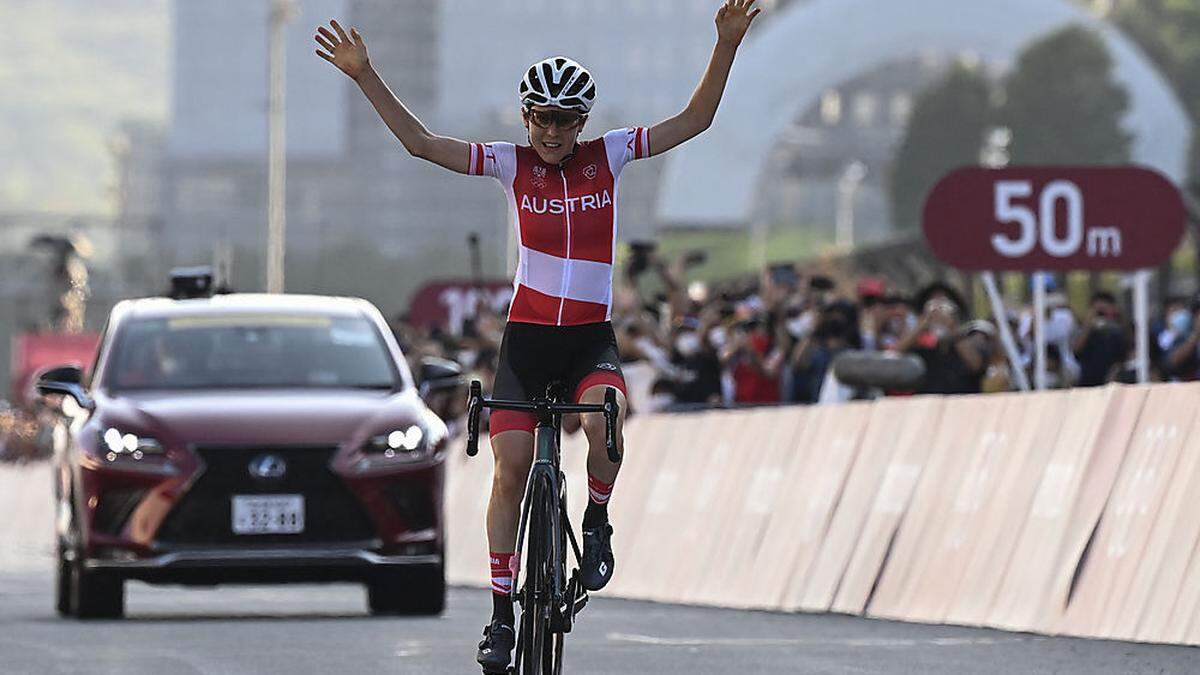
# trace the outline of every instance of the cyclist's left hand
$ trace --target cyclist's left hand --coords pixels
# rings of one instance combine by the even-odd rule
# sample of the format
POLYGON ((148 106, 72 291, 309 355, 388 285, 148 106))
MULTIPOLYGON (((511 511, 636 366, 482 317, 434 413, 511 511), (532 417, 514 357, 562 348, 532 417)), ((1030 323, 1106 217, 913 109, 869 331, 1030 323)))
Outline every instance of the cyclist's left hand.
POLYGON ((761 12, 761 8, 752 8, 756 0, 727 0, 718 10, 715 19, 718 32, 718 40, 736 45, 740 44, 754 18, 761 12))

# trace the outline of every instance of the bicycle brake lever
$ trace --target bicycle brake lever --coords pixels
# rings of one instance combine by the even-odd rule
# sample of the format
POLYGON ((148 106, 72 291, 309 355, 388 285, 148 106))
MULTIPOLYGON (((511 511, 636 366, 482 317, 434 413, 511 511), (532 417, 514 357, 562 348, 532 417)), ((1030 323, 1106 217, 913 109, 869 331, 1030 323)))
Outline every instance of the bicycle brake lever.
POLYGON ((481 383, 477 380, 471 382, 469 393, 467 428, 467 444, 466 451, 468 456, 473 457, 478 453, 478 435, 479 417, 482 399, 481 383))
POLYGON ((617 402, 615 387, 607 387, 604 401, 606 428, 606 450, 611 463, 618 464, 622 461, 622 456, 617 447, 617 424, 620 408, 617 402))

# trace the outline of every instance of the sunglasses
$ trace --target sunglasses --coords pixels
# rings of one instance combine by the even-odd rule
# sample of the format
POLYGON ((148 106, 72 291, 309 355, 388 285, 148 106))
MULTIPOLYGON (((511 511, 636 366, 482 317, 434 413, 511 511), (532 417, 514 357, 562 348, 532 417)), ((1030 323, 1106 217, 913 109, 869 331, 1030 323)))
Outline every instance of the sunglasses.
POLYGON ((540 128, 545 129, 553 125, 564 130, 571 130, 581 125, 587 116, 568 111, 550 111, 527 109, 525 114, 532 123, 540 128))

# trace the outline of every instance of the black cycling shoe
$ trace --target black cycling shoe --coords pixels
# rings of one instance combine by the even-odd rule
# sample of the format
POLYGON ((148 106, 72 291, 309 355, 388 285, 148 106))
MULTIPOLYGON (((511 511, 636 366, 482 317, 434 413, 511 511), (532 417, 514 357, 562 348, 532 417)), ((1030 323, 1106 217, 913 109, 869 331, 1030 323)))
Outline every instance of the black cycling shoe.
POLYGON ((477 655, 477 662, 482 666, 484 673, 505 674, 511 662, 511 656, 516 642, 515 633, 513 627, 494 620, 490 625, 483 629, 483 639, 479 644, 479 649, 477 655))
POLYGON ((611 543, 613 529, 610 524, 606 523, 596 528, 583 531, 583 556, 580 573, 581 582, 588 591, 597 591, 605 587, 613 577, 614 559, 611 543))

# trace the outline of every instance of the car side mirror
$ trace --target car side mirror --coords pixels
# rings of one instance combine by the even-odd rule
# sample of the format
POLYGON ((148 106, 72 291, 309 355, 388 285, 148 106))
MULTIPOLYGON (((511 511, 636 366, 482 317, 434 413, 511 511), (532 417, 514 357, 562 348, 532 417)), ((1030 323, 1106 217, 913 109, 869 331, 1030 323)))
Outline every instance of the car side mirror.
POLYGON ((465 383, 461 367, 455 362, 450 360, 432 357, 425 357, 421 362, 419 375, 421 396, 425 397, 432 392, 453 389, 465 383))
POLYGON ((83 375, 83 369, 76 365, 66 365, 50 369, 42 373, 35 384, 36 390, 43 395, 51 395, 56 394, 70 396, 77 402, 80 407, 89 410, 95 409, 94 402, 82 387, 83 375))
POLYGON ((432 357, 422 359, 419 373, 420 377, 419 389, 421 398, 430 409, 443 420, 454 418, 459 412, 466 397, 458 395, 459 389, 465 385, 466 381, 460 366, 453 361, 432 357))

